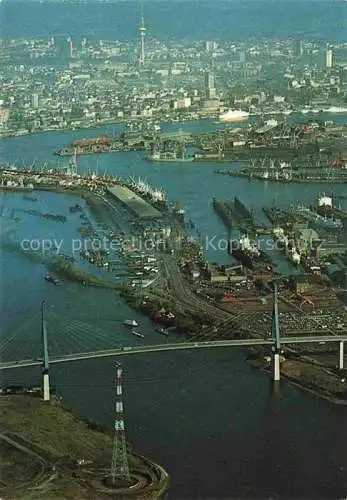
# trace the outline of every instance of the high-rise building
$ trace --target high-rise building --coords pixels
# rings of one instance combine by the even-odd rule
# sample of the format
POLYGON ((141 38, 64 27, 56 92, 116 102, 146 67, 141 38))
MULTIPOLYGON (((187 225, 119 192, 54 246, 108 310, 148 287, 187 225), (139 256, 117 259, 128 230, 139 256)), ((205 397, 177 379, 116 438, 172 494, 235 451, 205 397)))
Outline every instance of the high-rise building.
POLYGON ((208 53, 210 53, 212 48, 212 42, 208 41, 205 41, 205 51, 208 53))
POLYGON ((31 97, 31 101, 32 107, 37 108, 38 108, 39 103, 39 99, 38 94, 34 93, 33 93, 31 97))
POLYGON ((328 48, 326 51, 326 68, 329 69, 333 67, 333 52, 331 48, 328 48))
POLYGON ((303 41, 301 40, 296 40, 295 42, 294 53, 295 57, 300 57, 302 56, 304 51, 303 48, 303 41))
POLYGON ((143 8, 141 8, 141 24, 139 29, 140 37, 140 54, 139 63, 142 67, 145 63, 145 37, 147 29, 146 29, 145 25, 143 12, 143 8))
POLYGON ((212 59, 210 70, 206 71, 205 74, 205 91, 206 99, 211 100, 215 99, 217 98, 217 94, 215 82, 214 65, 212 59))
POLYGON ((241 63, 245 63, 246 59, 246 52, 243 50, 241 50, 239 54, 239 62, 241 63))
POLYGON ((205 52, 209 53, 213 53, 217 48, 218 46, 216 42, 212 41, 206 41, 205 40, 204 45, 205 52))
POLYGON ((205 89, 207 90, 215 87, 215 82, 213 73, 209 72, 211 71, 206 71, 205 76, 205 89))
POLYGON ((346 84, 347 82, 347 66, 340 66, 339 69, 339 74, 338 72, 339 80, 339 84, 342 86, 346 84))
POLYGON ((211 71, 206 71, 205 76, 205 88, 206 98, 209 99, 215 99, 217 96, 215 84, 215 80, 214 73, 211 71))

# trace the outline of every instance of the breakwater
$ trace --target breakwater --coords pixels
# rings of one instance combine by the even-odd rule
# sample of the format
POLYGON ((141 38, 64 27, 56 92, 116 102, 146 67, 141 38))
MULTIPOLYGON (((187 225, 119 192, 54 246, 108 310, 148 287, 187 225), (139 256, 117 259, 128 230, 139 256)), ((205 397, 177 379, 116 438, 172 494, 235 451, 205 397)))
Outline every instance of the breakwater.
POLYGON ((30 215, 37 216, 46 219, 53 220, 59 222, 65 223, 67 219, 66 216, 60 215, 56 215, 48 213, 44 213, 37 210, 16 209, 15 209, 15 212, 19 212, 26 213, 30 215))
POLYGON ((48 270, 70 281, 79 283, 85 286, 91 286, 115 290, 123 290, 125 285, 116 283, 93 276, 76 266, 73 258, 65 255, 56 255, 52 252, 39 252, 28 249, 24 250, 19 243, 9 240, 1 240, 1 247, 8 251, 16 253, 33 262, 44 264, 48 270))

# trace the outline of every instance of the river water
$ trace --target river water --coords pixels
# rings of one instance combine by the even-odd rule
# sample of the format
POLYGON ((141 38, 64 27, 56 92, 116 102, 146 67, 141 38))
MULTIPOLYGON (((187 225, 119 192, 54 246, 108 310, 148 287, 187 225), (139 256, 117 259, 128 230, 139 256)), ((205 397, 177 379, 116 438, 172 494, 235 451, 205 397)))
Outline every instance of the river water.
MULTIPOLYGON (((347 409, 335 407, 283 382, 275 392, 267 376, 247 365, 244 360, 246 354, 241 349, 219 349, 211 350, 136 355, 123 359, 125 375, 125 400, 128 438, 137 450, 163 465, 171 475, 170 499, 203 498, 344 498, 347 494, 347 409)), ((134 345, 137 341, 120 325, 125 318, 136 318, 146 334, 145 343, 159 343, 164 340, 153 328, 150 321, 128 307, 116 293, 66 283, 59 288, 43 280, 45 271, 42 265, 4 246, 1 250, 1 272, 2 334, 6 359, 36 357, 39 353, 40 331, 40 300, 46 299, 49 319, 50 345, 54 353, 83 348, 90 351, 93 334, 98 333, 101 347, 134 345)), ((300 201, 314 204, 318 194, 327 191, 345 195, 345 186, 278 184, 255 182, 214 174, 215 168, 230 168, 210 163, 196 164, 154 164, 147 162, 142 151, 79 157, 78 164, 80 171, 106 171, 122 176, 142 176, 152 185, 164 187, 169 199, 184 207, 203 238, 226 238, 226 231, 211 207, 211 198, 229 199, 236 195, 255 211, 257 220, 263 221, 261 206, 274 204, 284 206, 300 201)), ((114 409, 114 358, 73 363, 52 367, 52 380, 68 406, 78 413, 111 428, 114 409)), ((68 206, 81 201, 73 196, 36 192, 37 202, 26 201, 20 193, 0 195, 4 215, 9 215, 12 209, 35 209, 69 216, 66 224, 43 220, 23 212, 17 212, 20 220, 16 226, 6 229, 13 238, 35 237, 64 238, 65 250, 76 233, 78 217, 69 213, 68 206)), ((75 138, 111 132, 115 125, 91 131, 47 133, 1 141, 5 161, 22 160, 26 162, 53 160, 52 152, 68 144, 75 138)), ((4 383, 39 383, 39 369, 24 369, 3 374, 4 383)), ((210 247, 206 252, 209 259, 221 263, 231 262, 226 252, 210 247)), ((168 127, 192 130, 212 124, 175 124, 168 127)))
MULTIPOLYGON (((265 1, 247 0, 242 2, 206 1, 196 3, 196 0, 175 1, 145 2, 145 21, 150 36, 162 40, 172 39, 205 40, 244 40, 248 38, 292 38, 346 41, 345 19, 346 9, 343 1, 331 0, 313 0, 307 1, 297 0, 265 1)), ((2 37, 52 37, 65 41, 68 36, 72 36, 74 43, 84 37, 90 40, 108 39, 133 40, 138 31, 139 15, 138 2, 96 1, 46 2, 38 2, 34 0, 3 0, 0 5, 0 14, 2 21, 2 37)))

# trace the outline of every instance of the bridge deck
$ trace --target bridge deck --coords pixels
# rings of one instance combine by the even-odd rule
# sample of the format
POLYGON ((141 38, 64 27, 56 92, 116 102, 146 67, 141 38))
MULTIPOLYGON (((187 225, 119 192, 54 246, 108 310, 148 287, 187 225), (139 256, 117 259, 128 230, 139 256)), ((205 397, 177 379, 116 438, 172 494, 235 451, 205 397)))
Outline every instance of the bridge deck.
MULTIPOLYGON (((166 351, 219 347, 242 347, 262 345, 276 345, 276 340, 272 338, 264 339, 256 339, 237 339, 221 341, 192 342, 151 345, 128 347, 90 352, 80 353, 75 353, 56 358, 49 359, 51 364, 105 357, 153 352, 166 351)), ((287 337, 281 338, 280 343, 283 345, 305 343, 343 342, 347 341, 347 335, 326 336, 315 336, 287 337)), ((19 361, 11 361, 0 364, 0 369, 7 369, 41 365, 43 361, 37 360, 23 360, 19 361)))

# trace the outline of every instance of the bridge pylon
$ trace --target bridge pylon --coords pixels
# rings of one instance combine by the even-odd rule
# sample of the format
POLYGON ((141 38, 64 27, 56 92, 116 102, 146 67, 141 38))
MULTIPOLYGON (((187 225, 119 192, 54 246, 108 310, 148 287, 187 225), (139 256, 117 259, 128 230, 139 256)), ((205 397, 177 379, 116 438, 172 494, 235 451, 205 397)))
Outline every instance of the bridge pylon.
POLYGON ((340 341, 339 344, 339 369, 342 370, 344 369, 344 341, 340 341))
POLYGON ((41 305, 41 325, 42 347, 42 391, 43 401, 50 401, 50 391, 49 370, 49 359, 48 350, 47 327, 47 323, 45 319, 45 301, 43 301, 41 305))
POLYGON ((280 353, 281 349, 280 328, 278 306, 278 286, 276 282, 274 282, 273 299, 272 329, 272 337, 275 342, 273 348, 273 379, 275 382, 280 381, 280 353))
POLYGON ((119 362, 116 366, 116 399, 114 433, 114 440, 112 461, 111 468, 111 477, 113 485, 117 485, 117 482, 130 484, 131 480, 129 468, 127 450, 125 436, 125 427, 124 416, 123 399, 122 376, 122 368, 119 362))

